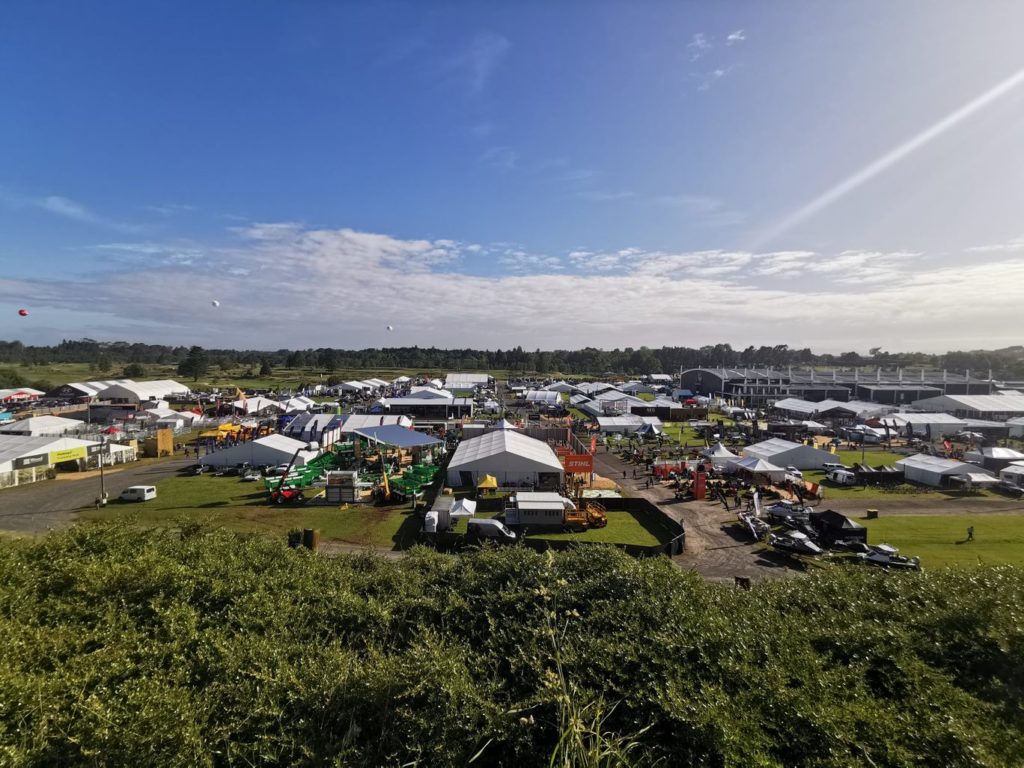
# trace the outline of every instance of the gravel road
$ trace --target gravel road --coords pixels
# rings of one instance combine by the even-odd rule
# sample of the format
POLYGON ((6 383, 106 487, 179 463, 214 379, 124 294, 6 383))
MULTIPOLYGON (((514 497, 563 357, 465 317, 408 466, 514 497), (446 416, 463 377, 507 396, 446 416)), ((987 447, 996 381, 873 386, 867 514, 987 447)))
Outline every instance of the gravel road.
MULTIPOLYGON (((42 533, 48 530, 68 527, 75 522, 79 510, 92 506, 100 493, 100 480, 98 470, 89 472, 59 475, 54 479, 0 491, 0 530, 22 534, 42 533)), ((105 470, 105 487, 110 498, 116 498, 122 490, 133 485, 153 485, 164 478, 174 475, 195 461, 176 458, 105 470)))

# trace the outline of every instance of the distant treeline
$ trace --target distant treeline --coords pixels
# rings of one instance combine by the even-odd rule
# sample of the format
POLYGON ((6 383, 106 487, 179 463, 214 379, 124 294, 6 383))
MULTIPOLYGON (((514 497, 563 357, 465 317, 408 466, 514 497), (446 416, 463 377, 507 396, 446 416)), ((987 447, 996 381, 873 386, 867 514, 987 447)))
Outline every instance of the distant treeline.
MULTIPOLYGON (((752 366, 867 365, 945 368, 954 372, 969 369, 977 375, 987 376, 990 368, 996 377, 1024 378, 1024 345, 997 350, 954 351, 943 354, 891 353, 876 347, 865 354, 852 351, 839 354, 815 353, 809 348, 792 348, 785 344, 737 349, 726 343, 698 347, 631 348, 606 350, 589 347, 577 350, 529 351, 520 347, 491 350, 404 347, 349 350, 325 348, 298 350, 205 350, 210 366, 226 370, 237 366, 260 366, 265 362, 275 367, 314 368, 330 372, 342 369, 388 369, 503 370, 541 373, 581 374, 678 372, 682 368, 706 366, 752 366)), ((100 372, 120 369, 130 364, 178 365, 189 356, 190 347, 81 339, 67 340, 52 346, 30 346, 17 341, 0 341, 0 364, 45 365, 53 363, 93 363, 100 372)))

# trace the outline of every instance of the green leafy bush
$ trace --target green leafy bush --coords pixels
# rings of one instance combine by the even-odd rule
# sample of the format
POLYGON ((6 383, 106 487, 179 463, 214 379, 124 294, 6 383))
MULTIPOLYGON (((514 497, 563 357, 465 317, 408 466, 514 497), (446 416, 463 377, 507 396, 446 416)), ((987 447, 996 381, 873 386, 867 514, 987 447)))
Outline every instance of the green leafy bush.
POLYGON ((885 766, 1001 766, 1018 764, 1024 752, 1024 572, 1010 567, 895 575, 869 571, 839 571, 737 591, 707 584, 660 559, 634 560, 613 549, 591 547, 556 555, 517 549, 488 549, 456 558, 421 549, 399 562, 358 555, 330 559, 262 540, 197 529, 145 532, 116 526, 77 528, 34 544, 3 542, 0 551, 0 765, 249 765, 448 765, 885 766))

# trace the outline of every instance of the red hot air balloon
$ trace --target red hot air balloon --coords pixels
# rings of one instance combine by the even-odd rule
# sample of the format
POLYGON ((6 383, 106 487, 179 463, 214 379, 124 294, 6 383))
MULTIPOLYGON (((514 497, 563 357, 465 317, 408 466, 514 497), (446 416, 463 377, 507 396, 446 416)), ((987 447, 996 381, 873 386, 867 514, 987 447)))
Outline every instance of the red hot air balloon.
POLYGON ((27 309, 22 308, 18 310, 18 314, 22 317, 25 317, 29 315, 29 313, 27 309))

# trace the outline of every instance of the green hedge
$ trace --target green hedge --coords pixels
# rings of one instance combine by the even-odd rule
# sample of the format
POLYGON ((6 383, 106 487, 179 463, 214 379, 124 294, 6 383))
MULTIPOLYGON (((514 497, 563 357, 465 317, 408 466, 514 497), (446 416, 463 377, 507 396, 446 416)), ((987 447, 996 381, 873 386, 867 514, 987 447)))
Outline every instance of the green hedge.
POLYGON ((999 766, 1017 764, 1024 753, 1024 571, 1008 567, 897 575, 868 571, 838 571, 738 591, 704 583, 661 559, 635 560, 610 548, 593 547, 560 554, 489 548, 456 558, 420 549, 399 562, 365 556, 328 559, 259 539, 197 529, 143 532, 117 526, 76 528, 36 543, 0 542, 0 765, 220 766, 465 765, 565 765, 766 766, 999 766))

